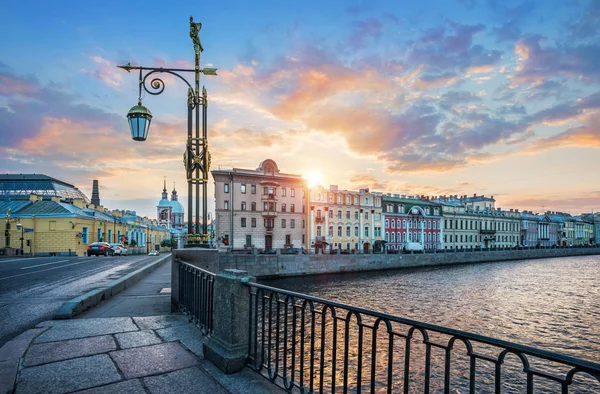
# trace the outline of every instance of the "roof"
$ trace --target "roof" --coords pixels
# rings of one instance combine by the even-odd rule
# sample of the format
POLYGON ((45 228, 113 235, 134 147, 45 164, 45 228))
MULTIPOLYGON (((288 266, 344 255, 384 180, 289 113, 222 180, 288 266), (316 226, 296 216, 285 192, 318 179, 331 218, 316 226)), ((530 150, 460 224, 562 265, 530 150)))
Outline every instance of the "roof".
POLYGON ((18 211, 18 215, 22 216, 29 215, 33 215, 38 216, 45 215, 68 216, 75 215, 70 210, 66 209, 63 205, 67 205, 52 201, 38 201, 18 211))
POLYGON ((170 201, 170 205, 172 206, 172 213, 182 214, 184 213, 184 209, 182 205, 179 201, 175 200, 176 201, 170 201))
POLYGON ((4 174, 0 176, 0 196, 4 196, 4 198, 28 198, 30 194, 35 194, 48 199, 52 197, 59 197, 62 199, 81 199, 89 203, 87 196, 76 187, 70 184, 43 174, 4 174))

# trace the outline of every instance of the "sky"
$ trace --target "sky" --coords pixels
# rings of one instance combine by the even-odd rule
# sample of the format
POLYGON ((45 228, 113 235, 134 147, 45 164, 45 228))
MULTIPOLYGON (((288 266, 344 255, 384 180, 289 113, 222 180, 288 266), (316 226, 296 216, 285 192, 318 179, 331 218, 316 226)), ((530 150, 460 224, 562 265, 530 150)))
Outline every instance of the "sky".
MULTIPOLYGON (((104 207, 136 210, 138 214, 155 217, 164 177, 185 203, 187 190, 182 157, 186 141, 187 85, 168 75, 161 95, 143 94, 143 103, 154 115, 147 142, 132 141, 125 116, 138 99, 138 75, 115 67, 127 63, 151 67, 191 68, 194 61, 193 45, 189 35, 189 16, 201 23, 202 67, 218 67, 218 76, 203 76, 200 83, 208 89, 208 140, 213 169, 256 168, 263 159, 274 159, 282 172, 303 175, 310 181, 352 190, 367 187, 374 191, 412 195, 494 195, 497 207, 542 212, 548 210, 576 213, 600 211, 600 0, 546 0, 332 1, 104 2, 45 2, 25 0, 4 5, 0 38, 0 173, 43 173, 75 185, 91 197, 92 179, 99 179, 101 201, 104 207)), ((214 186, 209 179, 209 210, 214 210, 214 186)))

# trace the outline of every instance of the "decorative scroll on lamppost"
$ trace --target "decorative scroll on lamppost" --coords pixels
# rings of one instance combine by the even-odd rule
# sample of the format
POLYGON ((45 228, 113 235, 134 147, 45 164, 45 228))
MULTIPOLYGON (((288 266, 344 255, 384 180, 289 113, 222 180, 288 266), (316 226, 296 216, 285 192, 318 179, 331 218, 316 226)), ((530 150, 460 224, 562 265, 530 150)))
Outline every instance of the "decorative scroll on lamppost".
POLYGON ((194 234, 193 202, 195 199, 195 225, 200 224, 200 185, 202 185, 202 233, 205 239, 207 235, 207 189, 208 175, 211 162, 207 139, 207 93, 204 86, 200 91, 200 74, 209 75, 216 75, 217 68, 200 68, 200 55, 203 50, 199 37, 199 32, 202 27, 202 23, 194 23, 193 17, 190 17, 190 36, 194 45, 195 57, 195 69, 183 69, 134 66, 129 63, 118 67, 130 72, 134 70, 139 70, 139 95, 138 104, 131 108, 127 116, 132 136, 135 141, 146 141, 152 117, 150 110, 142 105, 142 89, 152 95, 159 95, 164 91, 165 85, 162 79, 154 77, 147 87, 146 82, 149 76, 159 73, 166 73, 176 76, 188 86, 187 99, 188 114, 187 131, 187 142, 183 157, 188 187, 188 234, 194 234), (193 87, 180 73, 188 73, 194 73, 195 79, 193 87), (192 193, 195 184, 195 195, 192 193))

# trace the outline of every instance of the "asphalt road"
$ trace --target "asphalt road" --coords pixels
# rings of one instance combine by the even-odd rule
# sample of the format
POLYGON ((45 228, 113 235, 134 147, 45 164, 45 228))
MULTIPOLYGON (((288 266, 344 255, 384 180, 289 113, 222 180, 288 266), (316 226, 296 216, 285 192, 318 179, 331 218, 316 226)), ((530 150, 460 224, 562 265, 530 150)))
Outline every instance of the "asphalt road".
POLYGON ((19 258, 0 258, 0 347, 9 340, 25 330, 34 326, 42 321, 51 319, 63 303, 73 298, 106 284, 148 264, 159 258, 155 256, 139 255, 132 256, 122 256, 61 257, 19 258))

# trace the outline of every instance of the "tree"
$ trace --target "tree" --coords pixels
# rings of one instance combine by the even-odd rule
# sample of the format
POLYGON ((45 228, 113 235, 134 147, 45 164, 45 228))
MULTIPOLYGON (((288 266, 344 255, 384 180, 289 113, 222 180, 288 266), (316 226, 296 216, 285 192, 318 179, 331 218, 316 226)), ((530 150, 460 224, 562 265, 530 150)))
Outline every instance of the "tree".
POLYGON ((137 246, 137 244, 136 240, 132 240, 129 242, 129 246, 133 247, 137 246))

